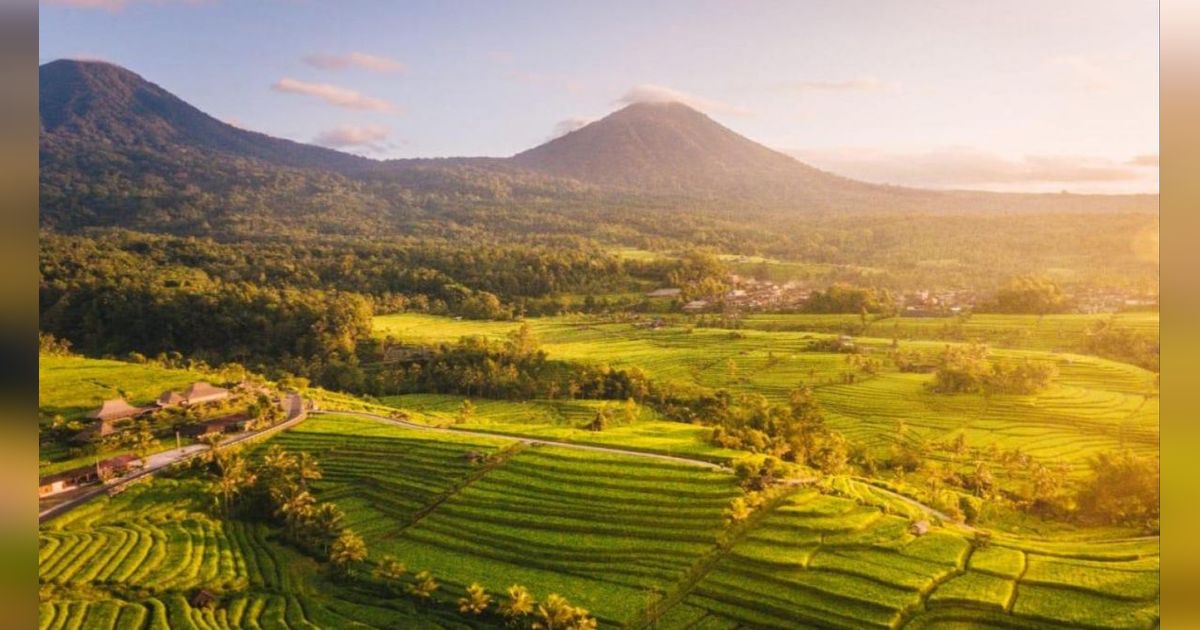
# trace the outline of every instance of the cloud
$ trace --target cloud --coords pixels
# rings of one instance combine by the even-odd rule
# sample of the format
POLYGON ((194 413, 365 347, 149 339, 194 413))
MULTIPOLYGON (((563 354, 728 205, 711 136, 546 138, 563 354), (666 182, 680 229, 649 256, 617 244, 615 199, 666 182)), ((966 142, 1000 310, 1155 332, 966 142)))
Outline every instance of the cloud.
POLYGON ((873 77, 864 78, 834 81, 802 81, 787 83, 783 87, 789 90, 803 92, 828 92, 832 93, 847 92, 884 92, 893 90, 897 87, 873 77))
POLYGON ((949 189, 956 188, 1008 191, 1054 191, 1069 189, 1078 192, 1148 192, 1157 190, 1157 171, 1106 158, 1082 156, 1034 155, 1012 158, 970 147, 945 147, 924 152, 903 153, 861 148, 850 148, 791 151, 792 155, 817 167, 860 180, 911 186, 949 189))
POLYGON ((304 62, 315 67, 332 70, 339 70, 354 67, 360 68, 380 73, 402 73, 406 71, 406 67, 402 62, 389 58, 358 52, 352 52, 346 55, 316 54, 310 55, 304 58, 304 62))
POLYGON ((741 116, 749 116, 753 113, 747 108, 682 92, 671 88, 652 84, 642 84, 632 88, 613 103, 620 105, 626 105, 636 103, 659 103, 678 102, 709 113, 719 113, 741 116))
POLYGON ((1102 61, 1096 58, 1084 55, 1063 55, 1050 59, 1050 65, 1059 70, 1068 86, 1088 92, 1107 92, 1118 86, 1118 82, 1106 61, 1102 61))
POLYGON ((306 95, 318 98, 330 104, 344 108, 370 110, 391 113, 399 113, 400 109, 396 105, 384 100, 364 95, 356 91, 328 84, 311 83, 284 77, 273 84, 271 89, 281 92, 306 95))
POLYGON ((578 117, 572 117, 560 121, 556 123, 549 139, 554 139, 565 135, 593 122, 594 118, 578 117))
POLYGON ((1135 156, 1126 162, 1127 165, 1145 167, 1152 167, 1157 168, 1159 165, 1159 154, 1143 154, 1135 156))
POLYGON ((385 126, 375 125, 360 126, 344 125, 319 133, 312 142, 319 145, 332 148, 364 148, 374 152, 380 152, 389 147, 385 142, 390 134, 391 130, 385 126))

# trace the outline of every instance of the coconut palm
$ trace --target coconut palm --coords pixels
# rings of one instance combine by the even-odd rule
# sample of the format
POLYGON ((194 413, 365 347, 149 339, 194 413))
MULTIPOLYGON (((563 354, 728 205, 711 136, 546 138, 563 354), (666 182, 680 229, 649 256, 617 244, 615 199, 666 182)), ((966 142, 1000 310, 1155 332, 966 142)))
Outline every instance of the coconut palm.
POLYGON ((437 589, 439 585, 428 570, 425 570, 415 574, 413 583, 409 584, 406 589, 409 594, 424 600, 428 600, 437 589))
POLYGON ((536 603, 526 587, 514 584, 507 589, 507 599, 499 605, 502 614, 512 622, 530 615, 533 611, 536 603))
POLYGON ((330 547, 329 560, 341 575, 348 574, 351 563, 364 560, 368 554, 366 546, 361 537, 356 534, 350 529, 346 527, 330 547))
POLYGON ((482 614, 488 607, 491 601, 491 597, 481 585, 477 583, 473 583, 466 589, 466 596, 458 600, 460 612, 478 615, 482 614))

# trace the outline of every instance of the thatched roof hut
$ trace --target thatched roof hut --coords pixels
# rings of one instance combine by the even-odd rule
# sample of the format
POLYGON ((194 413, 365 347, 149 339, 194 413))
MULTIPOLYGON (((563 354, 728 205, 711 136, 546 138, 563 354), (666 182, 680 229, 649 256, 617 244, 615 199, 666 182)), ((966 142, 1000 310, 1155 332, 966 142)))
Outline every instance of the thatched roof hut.
POLYGON ((122 398, 105 400, 100 408, 88 414, 87 418, 105 421, 109 421, 131 417, 141 414, 144 410, 133 406, 128 403, 122 398))

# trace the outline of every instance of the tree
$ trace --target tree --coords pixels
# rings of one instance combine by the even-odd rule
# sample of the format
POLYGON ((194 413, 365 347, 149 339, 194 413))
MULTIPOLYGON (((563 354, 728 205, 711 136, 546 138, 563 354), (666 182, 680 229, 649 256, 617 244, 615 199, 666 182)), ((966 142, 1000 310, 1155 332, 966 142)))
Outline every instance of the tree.
POLYGON ((410 594, 420 599, 428 600, 439 587, 439 585, 428 570, 423 570, 415 575, 412 583, 407 586, 406 591, 410 594))
POLYGON ((1085 519, 1097 522, 1121 524, 1143 524, 1159 518, 1160 480, 1159 463, 1155 458, 1139 457, 1128 451, 1118 453, 1102 453, 1090 461, 1091 476, 1078 493, 1078 504, 1081 514, 1085 519))
POLYGON ((511 622, 515 622, 531 614, 534 610, 536 603, 527 589, 523 586, 516 584, 512 584, 507 590, 507 598, 499 606, 502 615, 511 622))
POLYGON ((239 453, 232 453, 218 460, 219 476, 215 483, 219 491, 223 513, 229 514, 232 500, 245 488, 255 483, 256 477, 243 456, 239 453))
POLYGON ((576 608, 569 603, 565 598, 552 592, 544 601, 538 604, 536 612, 537 619, 532 627, 536 630, 564 630, 571 628, 577 617, 576 608))
POLYGON ((148 422, 143 420, 138 422, 134 430, 126 432, 127 445, 131 448, 144 465, 149 454, 158 446, 159 442, 152 431, 148 422))
POLYGON ((468 422, 473 418, 476 412, 476 406, 468 399, 464 399, 458 410, 455 420, 456 423, 460 424, 468 422))
POLYGON ((388 555, 383 557, 377 565, 373 572, 376 578, 388 581, 397 581, 407 574, 407 567, 404 563, 399 561, 393 556, 388 555))
POLYGON ((723 514, 727 522, 732 523, 736 523, 744 521, 752 514, 753 510, 744 497, 734 497, 729 507, 725 510, 723 514))
POLYGON ((998 290, 991 301, 982 305, 979 312, 1018 313, 1043 315, 1066 311, 1067 301, 1058 285, 1052 280, 1044 276, 1030 275, 1012 277, 1005 286, 998 290))
POLYGON ((350 529, 346 527, 333 543, 330 548, 329 560, 341 575, 347 575, 351 564, 365 559, 368 554, 366 546, 361 537, 356 534, 350 529))
POLYGON ((466 590, 466 596, 459 599, 459 610, 463 613, 469 613, 475 615, 480 615, 487 609, 491 601, 491 597, 479 583, 472 583, 466 590))

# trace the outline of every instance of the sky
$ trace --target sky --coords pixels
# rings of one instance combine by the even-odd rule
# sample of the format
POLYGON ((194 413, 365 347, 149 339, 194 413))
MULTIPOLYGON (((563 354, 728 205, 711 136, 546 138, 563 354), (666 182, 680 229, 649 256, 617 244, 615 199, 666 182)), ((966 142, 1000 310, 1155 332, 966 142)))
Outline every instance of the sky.
POLYGON ((40 61, 70 58, 105 60, 129 68, 217 118, 244 128, 378 158, 513 155, 638 100, 681 100, 735 131, 826 170, 869 181, 942 188, 1117 193, 1158 191, 1158 8, 1154 0, 1017 0, 645 1, 572 2, 232 0, 42 0, 40 14, 40 61))

